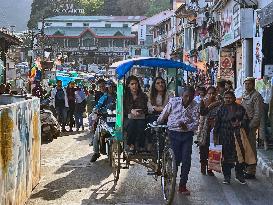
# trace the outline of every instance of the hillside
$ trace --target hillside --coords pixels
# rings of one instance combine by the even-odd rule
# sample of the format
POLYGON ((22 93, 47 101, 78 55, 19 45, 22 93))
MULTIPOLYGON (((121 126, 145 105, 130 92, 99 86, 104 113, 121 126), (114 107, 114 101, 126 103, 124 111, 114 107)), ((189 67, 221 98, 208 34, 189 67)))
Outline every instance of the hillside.
POLYGON ((30 19, 29 18, 28 27, 31 28, 37 28, 37 22, 41 20, 43 17, 47 17, 61 15, 107 15, 120 16, 124 15, 133 16, 133 15, 140 16, 151 16, 157 13, 170 7, 170 0, 57 0, 59 1, 53 0, 33 0, 30 19))

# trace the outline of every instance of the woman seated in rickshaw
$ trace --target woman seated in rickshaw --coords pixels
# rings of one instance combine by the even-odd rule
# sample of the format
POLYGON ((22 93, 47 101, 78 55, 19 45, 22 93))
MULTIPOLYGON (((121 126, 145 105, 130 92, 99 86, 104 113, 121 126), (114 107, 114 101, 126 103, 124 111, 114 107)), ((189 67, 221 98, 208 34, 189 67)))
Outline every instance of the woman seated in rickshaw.
POLYGON ((134 154, 135 152, 136 144, 139 148, 139 151, 144 151, 145 143, 145 134, 146 120, 145 118, 148 113, 148 106, 147 108, 148 99, 147 95, 142 91, 138 78, 135 76, 129 76, 126 81, 125 100, 124 106, 124 110, 126 122, 127 140, 127 144, 129 147, 128 154, 134 154))
POLYGON ((173 95, 172 93, 167 91, 167 88, 165 80, 161 77, 156 77, 152 84, 152 85, 148 103, 148 113, 152 115, 149 119, 150 122, 156 121, 158 116, 162 112, 164 108, 167 104, 168 103, 170 98, 174 96, 173 95))

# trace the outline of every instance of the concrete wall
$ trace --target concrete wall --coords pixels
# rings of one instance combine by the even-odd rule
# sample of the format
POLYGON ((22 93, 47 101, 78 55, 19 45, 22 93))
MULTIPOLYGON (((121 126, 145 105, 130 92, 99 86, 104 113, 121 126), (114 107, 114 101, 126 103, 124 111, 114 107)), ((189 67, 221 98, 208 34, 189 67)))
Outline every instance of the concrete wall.
POLYGON ((41 142, 40 107, 39 99, 36 98, 28 100, 24 100, 24 98, 10 97, 9 101, 19 101, 15 103, 4 105, 3 104, 8 102, 8 96, 0 96, 0 101, 3 105, 0 105, 0 205, 22 205, 26 202, 35 186, 39 183, 40 177, 40 150, 41 142))

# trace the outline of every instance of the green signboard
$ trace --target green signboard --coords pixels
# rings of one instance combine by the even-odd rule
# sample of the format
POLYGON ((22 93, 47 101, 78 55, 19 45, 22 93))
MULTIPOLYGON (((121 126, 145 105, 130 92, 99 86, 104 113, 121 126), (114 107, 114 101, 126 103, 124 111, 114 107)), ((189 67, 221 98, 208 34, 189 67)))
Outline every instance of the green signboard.
POLYGON ((0 84, 4 83, 4 64, 2 60, 0 58, 0 84))

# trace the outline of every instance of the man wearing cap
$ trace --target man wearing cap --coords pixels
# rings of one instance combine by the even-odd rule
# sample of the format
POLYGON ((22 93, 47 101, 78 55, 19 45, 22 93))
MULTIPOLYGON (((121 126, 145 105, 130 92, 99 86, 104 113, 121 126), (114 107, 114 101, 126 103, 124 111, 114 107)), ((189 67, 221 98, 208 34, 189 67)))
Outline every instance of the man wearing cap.
MULTIPOLYGON (((260 93, 255 90, 255 78, 251 77, 247 77, 244 82, 245 86, 245 92, 242 99, 242 105, 246 110, 249 120, 249 132, 248 136, 250 144, 256 157, 256 162, 257 160, 256 139, 256 132, 259 127, 262 115, 263 109, 263 99, 260 93)), ((250 165, 246 168, 245 177, 247 179, 255 179, 256 169, 256 164, 252 164, 254 165, 250 165)))

